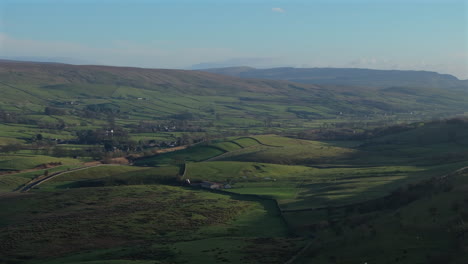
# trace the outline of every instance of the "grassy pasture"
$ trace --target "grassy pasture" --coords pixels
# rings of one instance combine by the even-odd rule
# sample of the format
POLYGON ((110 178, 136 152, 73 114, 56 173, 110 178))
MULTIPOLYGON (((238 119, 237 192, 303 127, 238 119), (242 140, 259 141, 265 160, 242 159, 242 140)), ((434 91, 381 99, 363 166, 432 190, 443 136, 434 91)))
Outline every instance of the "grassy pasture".
POLYGON ((372 143, 389 143, 399 145, 420 145, 418 146, 441 144, 451 143, 466 144, 468 143, 468 125, 466 122, 454 120, 426 122, 428 123, 421 122, 413 124, 411 128, 397 133, 393 133, 371 140, 372 143))
POLYGON ((99 188, 81 188, 55 192, 37 192, 32 194, 0 198, 0 206, 5 209, 0 212, 0 236, 1 262, 20 260, 24 263, 78 263, 92 261, 107 263, 116 263, 135 260, 144 263, 151 259, 167 263, 191 261, 194 256, 204 263, 218 263, 225 258, 236 260, 243 259, 245 263, 266 263, 262 256, 273 262, 285 261, 302 242, 285 238, 286 228, 277 214, 272 202, 248 200, 208 192, 189 190, 176 187, 152 185, 154 186, 126 186, 99 188), (281 254, 262 253, 263 246, 281 252, 281 254), (232 253, 222 254, 229 249, 235 249, 232 253), (232 240, 226 237, 237 237, 232 240), (264 228, 256 228, 263 224, 264 228))
POLYGON ((138 166, 155 166, 167 164, 182 163, 185 161, 202 161, 207 159, 212 158, 225 153, 225 151, 219 148, 208 145, 199 145, 191 147, 179 151, 161 154, 152 157, 140 159, 135 161, 134 164, 138 166))
POLYGON ((341 167, 321 168, 293 165, 284 165, 264 163, 248 162, 215 161, 211 162, 187 163, 185 177, 193 182, 204 180, 227 183, 231 183, 233 188, 227 191, 244 194, 257 194, 277 199, 282 209, 287 210, 292 210, 312 208, 321 208, 329 206, 341 206, 379 198, 388 195, 397 188, 439 175, 443 175, 461 167, 468 165, 468 162, 434 166, 387 166, 365 167, 341 167))
POLYGON ((443 155, 453 153, 462 153, 466 150, 464 146, 443 145, 439 143, 419 147, 384 144, 360 147, 358 142, 323 142, 299 140, 270 135, 254 137, 263 144, 228 152, 212 160, 217 162, 188 163, 186 177, 192 180, 208 180, 234 183, 234 188, 230 191, 241 193, 261 194, 276 198, 284 209, 295 209, 331 206, 338 206, 378 198, 386 195, 399 187, 414 183, 433 176, 442 175, 468 164, 458 159, 448 162, 443 155), (315 167, 283 165, 271 163, 293 163, 300 160, 309 165, 315 158, 327 157, 325 161, 330 164, 312 163, 315 167), (429 157, 428 161, 420 161, 429 157), (262 163, 258 161, 266 161, 270 163, 262 163), (282 154, 287 158, 281 158, 282 154))
POLYGON ((0 146, 9 144, 13 144, 17 143, 19 144, 24 143, 24 140, 8 137, 0 137, 0 146))
MULTIPOLYGON (((25 139, 29 139, 34 137, 38 134, 42 134, 46 138, 68 139, 73 138, 73 133, 70 131, 61 130, 41 129, 35 125, 17 124, 8 123, 0 124, 0 136, 2 139, 2 141, 6 141, 5 144, 9 143, 13 143, 16 141, 20 141, 24 142, 25 139), (10 142, 6 140, 12 140, 10 142)), ((39 115, 38 118, 46 118, 51 120, 42 120, 51 123, 58 123, 57 119, 49 116, 39 115)), ((75 118, 71 116, 70 118, 75 118)))
POLYGON ((10 192, 15 190, 19 187, 25 184, 31 180, 27 178, 14 175, 0 175, 0 194, 10 192))
POLYGON ((74 159, 70 158, 59 158, 48 156, 43 155, 23 154, 19 153, 17 154, 6 154, 0 155, 0 168, 3 170, 7 170, 12 171, 30 169, 34 168, 40 165, 49 163, 54 162, 60 162, 64 165, 71 165, 79 163, 79 160, 74 159))
POLYGON ((134 165, 143 166, 156 166, 166 164, 180 163, 185 161, 192 162, 199 162, 215 158, 223 154, 230 154, 230 152, 239 152, 259 144, 255 139, 243 137, 241 138, 231 138, 224 140, 217 140, 207 144, 197 144, 180 151, 161 154, 151 157, 147 157, 136 161, 134 165))
POLYGON ((166 133, 160 132, 158 133, 132 133, 131 135, 131 139, 136 141, 145 140, 154 140, 169 141, 173 141, 177 139, 173 133, 166 133))
POLYGON ((292 180, 299 179, 311 173, 314 169, 309 167, 301 166, 289 166, 274 164, 251 162, 214 161, 212 162, 188 163, 186 177, 195 180, 227 181, 242 182, 268 180, 292 180))
POLYGON ((234 151, 242 148, 243 147, 238 144, 234 142, 236 141, 231 142, 229 141, 224 141, 226 142, 221 142, 212 144, 212 145, 221 149, 225 151, 226 152, 234 151))
POLYGON ((248 137, 243 137, 233 140, 238 144, 242 146, 244 148, 249 147, 255 145, 259 144, 258 143, 255 139, 248 137))
POLYGON ((121 185, 138 185, 164 183, 174 183, 179 170, 179 168, 174 166, 152 167, 119 166, 107 165, 103 165, 101 166, 75 171, 61 175, 50 180, 40 185, 38 189, 40 191, 52 191, 60 189, 87 187, 120 186, 121 185))
POLYGON ((72 165, 64 165, 51 168, 26 172, 0 175, 0 193, 4 193, 9 192, 16 190, 23 185, 27 183, 33 179, 37 177, 42 176, 46 173, 51 174, 57 172, 75 168, 80 166, 77 163, 72 165))
POLYGON ((221 160, 244 161, 248 161, 281 164, 315 164, 319 163, 323 164, 330 163, 337 159, 344 158, 352 154, 354 150, 347 148, 337 147, 330 144, 321 142, 295 139, 272 135, 252 137, 262 144, 251 148, 247 148, 242 151, 237 152, 222 157, 221 160))
POLYGON ((336 233, 332 228, 324 228, 316 234, 318 239, 310 250, 296 263, 328 263, 332 259, 344 263, 359 263, 363 262, 378 263, 465 263, 468 256, 466 249, 468 239, 461 235, 466 229, 467 212, 466 208, 466 191, 468 184, 468 173, 453 176, 449 181, 438 188, 426 190, 424 195, 415 201, 396 210, 388 210, 360 216, 356 215, 349 216, 350 221, 339 224, 340 232, 336 233))

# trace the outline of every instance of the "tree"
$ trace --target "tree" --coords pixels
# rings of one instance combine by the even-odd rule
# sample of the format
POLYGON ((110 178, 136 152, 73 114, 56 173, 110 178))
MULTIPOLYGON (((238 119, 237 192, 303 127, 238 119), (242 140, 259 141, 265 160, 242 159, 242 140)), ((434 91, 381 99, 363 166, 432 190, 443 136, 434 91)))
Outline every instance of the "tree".
POLYGON ((185 133, 183 134, 182 135, 181 140, 181 144, 184 145, 191 145, 193 142, 193 140, 189 134, 185 133))
POLYGON ((272 125, 272 119, 271 117, 267 117, 264 121, 265 128, 266 127, 271 127, 272 125))
POLYGON ((53 107, 45 107, 44 113, 47 115, 63 115, 67 114, 67 111, 64 109, 53 107))
POLYGON ((1 151, 5 153, 9 153, 11 152, 15 153, 22 149, 22 145, 21 145, 17 143, 11 143, 6 145, 2 147, 1 146, 1 151))

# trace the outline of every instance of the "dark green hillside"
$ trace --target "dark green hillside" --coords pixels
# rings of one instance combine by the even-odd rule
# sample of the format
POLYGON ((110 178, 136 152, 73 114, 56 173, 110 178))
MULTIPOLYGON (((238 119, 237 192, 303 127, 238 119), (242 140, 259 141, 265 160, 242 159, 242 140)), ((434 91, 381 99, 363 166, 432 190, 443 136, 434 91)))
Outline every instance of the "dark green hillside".
POLYGON ((153 186, 127 186, 100 188, 82 188, 66 191, 44 192, 27 195, 0 198, 0 263, 7 263, 153 263, 193 263, 195 257, 197 263, 221 263, 227 258, 236 263, 282 263, 299 248, 301 240, 286 237, 287 231, 272 201, 261 201, 194 190, 190 190, 177 187, 151 185, 153 186), (262 252, 265 248, 277 253, 262 252))
POLYGON ((385 201, 380 201, 380 210, 372 210, 368 211, 363 207, 348 208, 348 216, 341 221, 321 229, 317 229, 316 238, 305 254, 294 263, 404 263, 410 264, 419 263, 466 263, 468 256, 468 240, 466 236, 468 216, 466 191, 468 186, 468 173, 464 172, 455 173, 442 179, 436 179, 402 189, 395 193, 385 201))
MULTIPOLYGON (((410 160, 406 162, 431 165, 461 162, 468 160, 468 121, 463 118, 457 118, 442 121, 422 122, 409 125, 394 126, 380 131, 373 131, 380 136, 365 141, 360 148, 364 153, 370 153, 379 151, 390 159, 393 157, 397 159, 403 157, 410 160)), ((370 154, 367 160, 381 162, 381 160, 370 154)))
POLYGON ((407 145, 429 145, 433 144, 456 143, 463 145, 468 146, 468 119, 464 118, 456 118, 447 120, 439 121, 422 122, 409 125, 404 125, 391 127, 378 133, 383 135, 369 142, 377 144, 380 143, 407 145), (400 132, 396 131, 391 130, 400 130, 400 132))

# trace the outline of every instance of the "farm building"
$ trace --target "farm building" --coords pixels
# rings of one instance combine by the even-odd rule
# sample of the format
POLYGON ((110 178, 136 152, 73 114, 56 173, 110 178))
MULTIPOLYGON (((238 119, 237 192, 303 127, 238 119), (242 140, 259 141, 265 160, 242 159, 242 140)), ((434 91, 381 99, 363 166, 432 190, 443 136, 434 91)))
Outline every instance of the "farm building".
POLYGON ((222 189, 224 188, 223 184, 214 182, 206 181, 202 181, 200 185, 202 188, 213 189, 222 189))
POLYGON ((227 183, 226 184, 214 182, 208 181, 197 182, 195 183, 190 182, 190 180, 186 179, 185 183, 189 185, 195 186, 199 186, 203 188, 210 189, 231 189, 232 187, 233 186, 227 183))

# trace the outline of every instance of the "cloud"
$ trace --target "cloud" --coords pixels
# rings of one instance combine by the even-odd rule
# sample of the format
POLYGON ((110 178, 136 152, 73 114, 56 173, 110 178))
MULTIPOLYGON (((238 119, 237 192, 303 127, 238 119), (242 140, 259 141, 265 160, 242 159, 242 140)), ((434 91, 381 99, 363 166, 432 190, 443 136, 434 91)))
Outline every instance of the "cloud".
POLYGON ((273 13, 274 12, 279 13, 284 13, 285 11, 285 10, 279 7, 276 7, 271 9, 273 13))

